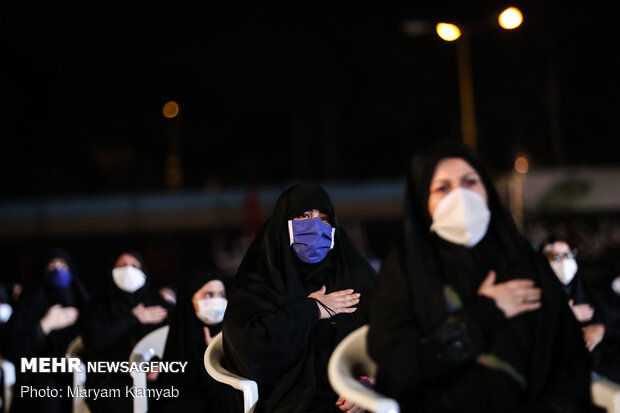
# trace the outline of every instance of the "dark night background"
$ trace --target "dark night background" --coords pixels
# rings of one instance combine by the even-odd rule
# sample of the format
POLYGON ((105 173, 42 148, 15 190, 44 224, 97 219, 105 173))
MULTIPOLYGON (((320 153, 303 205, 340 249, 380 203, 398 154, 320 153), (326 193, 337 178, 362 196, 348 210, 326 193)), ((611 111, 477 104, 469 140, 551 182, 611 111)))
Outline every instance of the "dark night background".
MULTIPOLYGON (((83 4, 75 9, 56 5, 5 5, 2 17, 2 127, 3 160, 0 164, 3 202, 34 201, 57 196, 88 196, 104 194, 278 185, 298 179, 351 182, 401 178, 412 153, 434 141, 461 139, 455 45, 440 40, 434 33, 411 38, 402 29, 406 20, 467 22, 493 16, 508 6, 518 6, 524 14, 524 24, 513 32, 492 28, 471 37, 479 154, 496 175, 511 169, 517 152, 528 152, 535 166, 585 165, 592 166, 619 165, 620 107, 618 1, 459 1, 414 2, 309 2, 288 4, 210 2, 158 5, 83 4), (166 159, 175 152, 179 157, 182 182, 173 189, 166 182, 166 159), (180 103, 180 115, 172 120, 162 117, 162 106, 170 99, 180 103)), ((4 239, 5 250, 22 262, 49 243, 77 244, 84 239, 55 239, 44 235, 16 240, 4 239)), ((110 235, 90 244, 95 249, 117 241, 110 235)))

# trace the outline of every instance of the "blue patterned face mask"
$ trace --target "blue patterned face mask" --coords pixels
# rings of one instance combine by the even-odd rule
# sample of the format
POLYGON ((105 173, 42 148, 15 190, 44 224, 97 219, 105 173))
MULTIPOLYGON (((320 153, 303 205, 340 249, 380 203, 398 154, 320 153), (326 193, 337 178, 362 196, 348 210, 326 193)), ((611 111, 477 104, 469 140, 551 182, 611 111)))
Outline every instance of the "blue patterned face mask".
POLYGON ((46 272, 45 277, 45 281, 50 285, 58 288, 63 289, 69 286, 73 279, 72 273, 68 269, 60 268, 46 272))
POLYGON ((302 220, 288 220, 290 244, 300 260, 307 263, 314 264, 321 262, 326 256, 329 251, 334 245, 335 228, 321 221, 320 218, 313 218, 302 220))

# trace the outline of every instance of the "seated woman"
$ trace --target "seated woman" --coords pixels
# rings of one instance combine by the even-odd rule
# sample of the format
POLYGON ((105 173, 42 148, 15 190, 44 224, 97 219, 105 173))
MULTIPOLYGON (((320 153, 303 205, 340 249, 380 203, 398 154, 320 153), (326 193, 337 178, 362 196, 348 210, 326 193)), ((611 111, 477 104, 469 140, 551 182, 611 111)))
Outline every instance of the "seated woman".
POLYGON ((414 157, 407 179, 405 213, 401 235, 383 264, 373 303, 368 341, 369 353, 378 364, 377 391, 398 400, 403 412, 587 412, 589 401, 589 359, 578 326, 567 305, 565 297, 546 261, 519 235, 512 219, 501 205, 492 181, 473 152, 463 145, 439 144, 414 157))
MULTIPOLYGON (((87 361, 128 361, 131 352, 136 343, 148 333, 167 324, 167 316, 170 305, 151 284, 147 276, 144 262, 138 251, 120 253, 114 264, 111 273, 106 279, 103 294, 90 305, 82 321, 82 333, 87 361)), ((88 373, 86 387, 96 389, 119 389, 121 397, 101 397, 87 400, 93 413, 101 412, 128 413, 133 411, 133 400, 126 396, 126 388, 133 385, 132 378, 128 373, 116 372, 88 373)))
POLYGON ((233 389, 228 386, 215 381, 209 376, 204 367, 204 354, 207 347, 215 336, 221 331, 224 314, 227 306, 226 289, 222 279, 210 271, 200 271, 188 277, 181 283, 177 304, 171 323, 163 359, 165 361, 188 361, 184 374, 160 374, 158 381, 161 388, 170 388, 174 386, 179 392, 177 399, 165 400, 161 403, 164 412, 224 412, 227 408, 225 395, 233 389))
MULTIPOLYGON (((563 288, 569 305, 582 330, 585 343, 593 358, 593 370, 601 375, 618 382, 620 381, 620 365, 617 361, 620 357, 618 350, 620 346, 620 330, 618 326, 618 312, 613 310, 613 303, 607 302, 607 295, 598 292, 588 284, 580 272, 576 257, 576 252, 565 238, 552 234, 541 243, 540 250, 547 259, 563 288)), ((613 291, 610 287, 608 291, 613 291)))
MULTIPOLYGON (((21 386, 31 386, 35 389, 59 389, 63 394, 72 382, 70 373, 46 373, 20 372, 20 358, 45 357, 63 358, 70 343, 79 335, 78 318, 86 307, 88 302, 88 295, 78 276, 77 271, 69 254, 64 250, 55 248, 49 251, 40 270, 40 276, 35 279, 33 283, 26 286, 18 301, 15 309, 5 330, 8 336, 6 354, 15 364, 17 373, 15 389, 21 389, 21 386)), ((11 412, 65 412, 71 410, 71 399, 56 397, 33 397, 26 395, 22 398, 21 391, 15 391, 11 412)))
POLYGON ((226 367, 258 383, 259 399, 256 412, 325 412, 352 409, 349 403, 336 395, 329 385, 326 369, 332 350, 349 333, 367 322, 368 306, 375 279, 375 272, 354 246, 338 222, 330 198, 323 188, 315 184, 305 183, 288 188, 278 199, 273 212, 249 248, 239 268, 230 295, 223 328, 223 339, 226 367))

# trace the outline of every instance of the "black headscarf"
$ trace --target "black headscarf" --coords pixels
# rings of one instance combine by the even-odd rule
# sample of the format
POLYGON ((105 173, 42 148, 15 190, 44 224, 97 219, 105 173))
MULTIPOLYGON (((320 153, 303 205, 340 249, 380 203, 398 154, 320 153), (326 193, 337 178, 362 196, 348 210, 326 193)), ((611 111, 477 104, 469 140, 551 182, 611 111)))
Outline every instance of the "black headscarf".
POLYGON ((326 367, 329 356, 337 343, 354 329, 366 323, 371 293, 374 287, 375 272, 353 245, 343 229, 339 226, 331 200, 323 188, 316 184, 306 183, 296 185, 286 190, 279 198, 271 215, 249 248, 239 268, 231 291, 223 329, 226 360, 231 369, 258 382, 259 390, 259 411, 306 411, 313 409, 319 399, 323 399, 332 407, 336 399, 327 381, 326 367), (312 208, 327 214, 329 223, 335 227, 335 246, 320 263, 313 265, 302 263, 296 256, 289 243, 287 221, 312 208), (324 284, 327 293, 350 288, 362 294, 358 310, 351 314, 339 314, 334 318, 318 321, 319 314, 316 301, 306 298, 309 294, 320 289, 324 284))
POLYGON ((579 331, 556 280, 548 265, 519 234, 511 217, 502 206, 490 176, 470 149, 459 144, 443 143, 430 148, 413 158, 406 186, 405 209, 402 232, 383 265, 373 307, 369 337, 369 351, 379 365, 378 389, 398 399, 406 409, 416 406, 420 411, 437 410, 468 402, 479 405, 480 411, 508 411, 516 409, 519 404, 530 406, 535 404, 549 388, 550 383, 559 377, 569 384, 564 394, 587 397, 587 357, 579 331), (429 188, 438 163, 445 158, 461 158, 471 165, 479 175, 485 188, 491 217, 487 233, 479 243, 471 248, 451 243, 430 232, 432 218, 428 211, 429 188), (543 289, 542 310, 527 313, 506 321, 491 299, 477 295, 477 290, 491 269, 497 272, 496 284, 518 278, 532 279, 543 289))
POLYGON ((186 410, 191 407, 191 411, 219 411, 214 398, 227 389, 213 380, 205 370, 203 358, 206 346, 203 328, 207 326, 212 338, 221 331, 221 323, 215 325, 205 325, 196 315, 192 300, 193 295, 208 282, 215 280, 224 282, 220 276, 213 271, 205 270, 197 270, 182 281, 179 290, 176 307, 173 314, 164 354, 164 361, 188 361, 185 374, 166 374, 161 376, 161 387, 166 388, 173 386, 179 390, 179 398, 173 403, 179 402, 186 410))

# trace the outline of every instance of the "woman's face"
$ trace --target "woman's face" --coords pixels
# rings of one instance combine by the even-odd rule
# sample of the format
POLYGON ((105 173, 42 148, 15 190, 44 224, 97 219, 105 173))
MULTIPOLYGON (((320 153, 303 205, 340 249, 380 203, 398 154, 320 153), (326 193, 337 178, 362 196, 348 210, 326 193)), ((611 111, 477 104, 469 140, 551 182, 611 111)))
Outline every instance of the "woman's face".
POLYGON ((203 285, 192 297, 192 302, 195 310, 197 313, 199 309, 197 302, 206 298, 215 298, 217 297, 226 298, 225 287, 222 281, 218 280, 211 280, 203 285))
POLYGON ((331 226, 331 224, 328 220, 328 215, 316 209, 312 209, 304 212, 298 216, 292 219, 297 220, 305 220, 315 218, 320 218, 321 221, 331 226))
POLYGON ((122 254, 117 260, 114 265, 114 268, 118 268, 127 266, 131 266, 140 270, 142 270, 142 267, 140 261, 132 255, 130 254, 122 254))
POLYGON ((486 189, 480 177, 474 168, 462 158, 445 158, 438 163, 431 181, 429 190, 428 207, 429 213, 432 217, 436 207, 442 199, 455 189, 460 188, 464 188, 477 193, 486 201, 488 201, 486 189))

